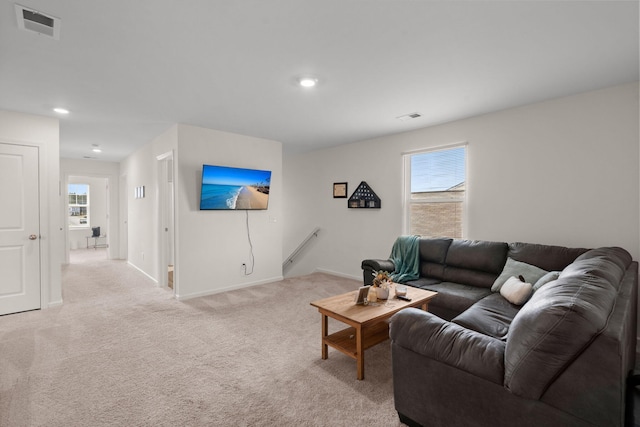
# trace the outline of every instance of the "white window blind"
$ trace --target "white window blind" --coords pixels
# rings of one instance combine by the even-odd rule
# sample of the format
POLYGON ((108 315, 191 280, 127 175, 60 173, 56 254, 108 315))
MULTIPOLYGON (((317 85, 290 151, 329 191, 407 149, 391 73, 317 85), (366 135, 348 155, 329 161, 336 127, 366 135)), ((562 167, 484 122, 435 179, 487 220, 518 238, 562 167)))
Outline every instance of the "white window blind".
POLYGON ((414 234, 430 237, 441 237, 462 238, 464 234, 464 218, 467 181, 466 176, 466 144, 444 148, 411 153, 405 155, 405 221, 405 234, 414 234))

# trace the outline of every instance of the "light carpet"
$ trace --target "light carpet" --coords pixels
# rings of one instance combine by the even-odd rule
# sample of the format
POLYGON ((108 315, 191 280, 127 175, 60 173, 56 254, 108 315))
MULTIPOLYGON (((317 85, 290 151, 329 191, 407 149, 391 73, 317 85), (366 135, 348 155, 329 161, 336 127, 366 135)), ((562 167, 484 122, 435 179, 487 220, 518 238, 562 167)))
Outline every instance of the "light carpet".
MULTIPOLYGON (((123 261, 107 261, 103 251, 73 250, 72 264, 63 267, 63 306, 0 317, 0 426, 401 426, 394 409, 389 341, 367 350, 365 360, 365 381, 356 381, 356 365, 354 360, 333 349, 329 349, 329 359, 321 360, 321 315, 309 303, 314 300, 356 289, 360 282, 319 273, 180 302, 174 299, 169 288, 161 288, 123 261)), ((330 321, 330 331, 339 330, 339 322, 330 321)))

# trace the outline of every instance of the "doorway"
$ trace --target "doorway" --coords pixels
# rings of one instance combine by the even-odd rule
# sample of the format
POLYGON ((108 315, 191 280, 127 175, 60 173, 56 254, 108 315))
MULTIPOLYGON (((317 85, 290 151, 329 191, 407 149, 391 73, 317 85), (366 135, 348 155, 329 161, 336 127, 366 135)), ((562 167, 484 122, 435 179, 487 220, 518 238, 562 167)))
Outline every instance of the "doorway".
POLYGON ((158 165, 158 195, 159 233, 158 240, 160 244, 158 267, 160 271, 158 273, 159 285, 171 288, 174 294, 177 294, 177 283, 174 276, 176 268, 175 261, 174 241, 175 237, 174 232, 175 199, 174 186, 174 159, 173 150, 157 157, 158 165))
POLYGON ((66 219, 68 250, 68 263, 78 263, 87 258, 108 260, 108 250, 111 240, 109 224, 109 191, 108 178, 78 175, 68 175, 66 182, 67 202, 66 219))
POLYGON ((119 177, 119 216, 120 220, 119 225, 119 237, 120 235, 119 243, 120 247, 119 248, 120 259, 128 260, 128 198, 127 175, 124 174, 119 177))

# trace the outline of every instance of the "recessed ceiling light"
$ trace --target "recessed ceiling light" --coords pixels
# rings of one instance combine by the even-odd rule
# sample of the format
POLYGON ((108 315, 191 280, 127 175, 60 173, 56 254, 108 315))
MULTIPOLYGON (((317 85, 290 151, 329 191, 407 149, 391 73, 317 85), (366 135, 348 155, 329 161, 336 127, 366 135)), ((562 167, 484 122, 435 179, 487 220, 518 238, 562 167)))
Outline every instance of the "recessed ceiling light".
POLYGON ((58 108, 54 108, 53 111, 59 114, 69 114, 69 110, 68 110, 64 108, 56 107, 58 108))
POLYGON ((100 153, 103 151, 98 147, 100 146, 96 144, 92 144, 92 151, 96 153, 100 153))
POLYGON ((303 87, 308 88, 316 86, 318 82, 318 78, 308 77, 303 77, 299 79, 299 85, 303 87))

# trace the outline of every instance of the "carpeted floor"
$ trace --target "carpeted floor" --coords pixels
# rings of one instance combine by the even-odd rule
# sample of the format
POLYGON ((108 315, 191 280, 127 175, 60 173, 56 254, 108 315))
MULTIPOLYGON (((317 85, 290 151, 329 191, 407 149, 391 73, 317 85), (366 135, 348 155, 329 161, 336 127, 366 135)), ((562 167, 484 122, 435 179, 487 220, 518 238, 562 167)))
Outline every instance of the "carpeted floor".
MULTIPOLYGON (((0 317, 0 426, 393 426, 401 426, 393 407, 389 341, 367 351, 365 361, 366 380, 357 382, 355 361, 330 348, 328 361, 320 358, 320 316, 310 301, 357 288, 359 282, 322 274, 316 274, 182 302, 176 301, 169 289, 158 288, 146 277, 122 261, 107 261, 103 251, 77 250, 72 253, 72 264, 63 268, 63 306, 0 317)), ((336 330, 340 324, 331 321, 329 330, 336 330)))

